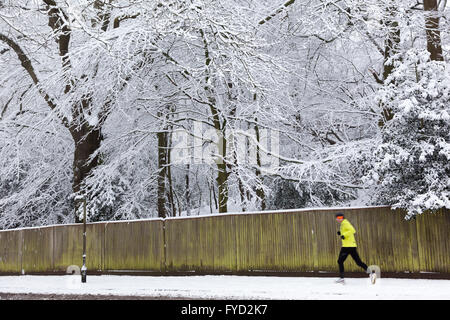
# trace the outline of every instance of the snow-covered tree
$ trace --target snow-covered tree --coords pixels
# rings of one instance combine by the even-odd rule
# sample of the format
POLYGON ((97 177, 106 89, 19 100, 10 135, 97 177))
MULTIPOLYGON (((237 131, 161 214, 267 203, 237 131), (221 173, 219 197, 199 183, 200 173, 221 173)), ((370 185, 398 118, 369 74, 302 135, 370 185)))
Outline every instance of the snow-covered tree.
POLYGON ((89 218, 93 220, 130 219, 198 213, 274 209, 296 206, 362 205, 376 187, 379 196, 372 203, 406 205, 422 199, 433 209, 443 200, 445 173, 444 159, 445 123, 430 120, 418 110, 415 116, 427 131, 419 133, 436 137, 428 141, 412 138, 414 116, 403 108, 412 103, 411 110, 433 108, 445 105, 449 27, 447 1, 341 0, 249 0, 179 0, 157 1, 125 0, 2 0, 0 4, 0 182, 0 226, 7 227, 78 221, 80 216, 74 214, 74 197, 79 194, 88 200, 89 218), (398 158, 397 148, 425 148, 425 141, 437 151, 417 155, 417 161, 427 159, 424 168, 435 166, 441 169, 407 177, 415 182, 394 186, 395 166, 384 165, 384 152, 398 158), (364 179, 374 164, 380 183, 369 186, 364 179), (419 192, 427 174, 441 175, 440 184, 430 184, 419 192), (400 201, 401 193, 414 184, 413 191, 424 196, 400 201), (439 83, 438 94, 419 99, 421 89, 430 92, 433 83, 439 83), (423 53, 426 48, 437 64, 428 63, 423 53), (267 155, 278 157, 276 164, 267 166, 267 155), (184 132, 186 145, 180 145, 179 132, 184 132))
MULTIPOLYGON (((120 177, 104 180, 104 176, 118 175, 117 165, 108 167, 109 162, 131 160, 137 153, 132 141, 139 138, 141 143, 148 143, 157 147, 157 170, 151 172, 147 169, 143 175, 157 176, 157 204, 158 215, 163 217, 176 206, 177 195, 186 193, 173 188, 183 176, 184 167, 169 161, 172 133, 179 129, 188 129, 193 137, 191 122, 196 120, 209 130, 214 130, 214 134, 202 142, 214 152, 213 162, 202 165, 212 167, 216 173, 218 212, 226 212, 229 199, 229 179, 235 179, 241 186, 246 182, 248 193, 255 193, 255 185, 262 184, 250 171, 256 171, 244 163, 236 163, 235 150, 236 144, 230 138, 229 132, 255 125, 255 117, 270 123, 281 113, 272 111, 280 105, 285 96, 286 88, 283 84, 283 61, 267 52, 265 39, 256 32, 259 16, 252 11, 246 11, 234 1, 227 3, 216 3, 212 1, 170 1, 159 4, 153 3, 142 3, 134 5, 133 18, 123 22, 119 31, 112 29, 105 46, 99 45, 95 52, 86 49, 83 55, 87 61, 91 53, 101 57, 122 72, 117 74, 111 73, 109 82, 121 81, 125 72, 127 88, 123 93, 118 91, 116 111, 128 115, 135 128, 129 127, 125 131, 118 131, 118 126, 113 123, 109 135, 111 142, 118 138, 129 147, 124 149, 116 144, 106 141, 99 151, 109 155, 104 163, 93 170, 93 175, 86 179, 83 190, 92 197, 89 202, 94 206, 93 211, 99 211, 103 207, 112 205, 111 199, 120 199, 114 195, 116 188, 109 185, 120 177)), ((131 185, 126 191, 122 191, 121 199, 131 199, 137 194, 131 185)), ((133 201, 125 206, 129 209, 142 201, 133 201)), ((114 207, 121 207, 126 204, 120 201, 114 207)), ((116 119, 113 112, 110 119, 116 119)), ((121 15, 113 10, 113 14, 121 15)))
POLYGON ((407 210, 407 219, 429 210, 433 211, 442 208, 450 208, 450 67, 447 62, 429 60, 429 52, 422 50, 410 50, 397 65, 389 80, 390 84, 380 89, 379 96, 380 102, 388 106, 393 112, 394 116, 385 126, 382 131, 381 143, 376 151, 375 165, 373 170, 372 177, 377 184, 377 200, 382 203, 391 204, 395 208, 403 208, 407 210))

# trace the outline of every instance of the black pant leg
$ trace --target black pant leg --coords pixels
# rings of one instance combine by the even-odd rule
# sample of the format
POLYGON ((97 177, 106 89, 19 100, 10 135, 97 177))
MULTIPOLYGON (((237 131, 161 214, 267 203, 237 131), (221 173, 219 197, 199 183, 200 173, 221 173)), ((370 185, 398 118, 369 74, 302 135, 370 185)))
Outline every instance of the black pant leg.
POLYGON ((360 258, 356 248, 356 246, 350 253, 351 256, 357 265, 364 269, 366 271, 368 267, 360 258))
POLYGON ((342 279, 344 276, 344 262, 346 259, 349 253, 348 248, 344 247, 342 247, 339 254, 338 261, 337 260, 339 267, 339 274, 342 279))

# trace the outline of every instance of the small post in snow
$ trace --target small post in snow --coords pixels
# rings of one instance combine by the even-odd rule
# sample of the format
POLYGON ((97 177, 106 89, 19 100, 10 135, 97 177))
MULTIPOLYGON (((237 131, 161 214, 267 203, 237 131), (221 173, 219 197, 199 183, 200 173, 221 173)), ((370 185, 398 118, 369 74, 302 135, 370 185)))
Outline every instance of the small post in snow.
POLYGON ((81 270, 81 281, 82 283, 86 283, 87 270, 86 265, 86 199, 83 197, 78 197, 74 200, 77 201, 82 201, 83 203, 83 256, 82 254, 83 264, 81 270))
POLYGON ((81 281, 82 283, 86 283, 87 268, 86 267, 86 200, 87 199, 83 198, 83 257, 83 264, 81 270, 81 281))

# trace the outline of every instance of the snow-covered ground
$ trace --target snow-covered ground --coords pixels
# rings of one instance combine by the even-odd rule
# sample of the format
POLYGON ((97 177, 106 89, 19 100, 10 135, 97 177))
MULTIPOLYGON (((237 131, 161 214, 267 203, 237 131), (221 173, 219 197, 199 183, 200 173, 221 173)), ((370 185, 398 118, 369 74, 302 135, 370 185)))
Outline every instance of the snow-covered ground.
POLYGON ((378 279, 376 284, 372 285, 367 278, 348 278, 345 285, 334 283, 335 278, 294 277, 238 276, 134 276, 120 276, 112 275, 92 276, 88 275, 87 282, 82 284, 80 275, 52 276, 0 276, 0 293, 15 293, 93 295, 145 296, 175 298, 214 299, 245 299, 308 300, 333 300, 337 299, 376 300, 395 300, 399 299, 404 300, 414 299, 425 300, 450 300, 450 280, 398 279, 386 278, 378 279))

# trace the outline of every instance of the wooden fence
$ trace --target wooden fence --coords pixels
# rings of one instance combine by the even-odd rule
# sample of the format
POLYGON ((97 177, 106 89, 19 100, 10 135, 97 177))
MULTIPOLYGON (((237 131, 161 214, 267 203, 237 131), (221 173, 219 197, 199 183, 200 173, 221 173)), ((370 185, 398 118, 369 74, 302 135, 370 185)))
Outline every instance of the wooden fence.
MULTIPOLYGON (((216 273, 281 272, 337 272, 337 257, 340 247, 340 240, 336 233, 338 226, 334 218, 335 212, 343 212, 357 230, 356 237, 361 258, 368 264, 378 264, 384 272, 435 272, 445 274, 450 274, 450 217, 448 209, 434 214, 424 214, 411 221, 404 220, 404 212, 386 207, 367 207, 363 208, 316 209, 233 214, 193 217, 98 223, 88 223, 87 228, 87 271, 104 272, 132 272, 141 271, 168 274, 183 272, 216 273)), ((64 272, 69 265, 82 265, 82 225, 60 225, 45 227, 0 231, 0 273, 26 274, 64 272)), ((346 271, 361 271, 350 258, 346 263, 346 271)))

